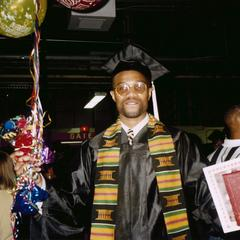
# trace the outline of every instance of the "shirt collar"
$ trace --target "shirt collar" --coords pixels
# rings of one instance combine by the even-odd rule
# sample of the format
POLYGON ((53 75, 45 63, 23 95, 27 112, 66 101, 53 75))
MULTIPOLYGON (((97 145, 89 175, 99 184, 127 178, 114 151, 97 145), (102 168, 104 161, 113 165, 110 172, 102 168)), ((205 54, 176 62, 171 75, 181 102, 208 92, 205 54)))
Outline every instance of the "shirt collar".
POLYGON ((224 141, 222 145, 225 147, 235 147, 240 146, 240 139, 224 139, 224 141))
MULTIPOLYGON (((135 137, 141 129, 148 123, 149 119, 149 117, 147 113, 146 115, 137 125, 132 128, 134 135, 135 137)), ((129 129, 129 127, 125 125, 125 124, 120 121, 121 123, 121 125, 125 132, 127 133, 129 129)))

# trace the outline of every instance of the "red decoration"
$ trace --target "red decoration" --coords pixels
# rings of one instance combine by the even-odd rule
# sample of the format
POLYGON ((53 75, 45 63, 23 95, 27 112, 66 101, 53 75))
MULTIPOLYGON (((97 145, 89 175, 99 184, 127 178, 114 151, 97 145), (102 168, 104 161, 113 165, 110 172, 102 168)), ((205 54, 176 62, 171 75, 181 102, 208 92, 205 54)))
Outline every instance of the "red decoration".
POLYGON ((79 11, 90 12, 96 11, 97 10, 104 6, 109 0, 56 0, 60 3, 68 8, 79 11))
POLYGON ((18 135, 17 134, 15 146, 17 148, 24 146, 31 146, 32 144, 32 139, 33 141, 32 137, 31 132, 26 132, 28 133, 22 133, 18 135))
POLYGON ((32 149, 31 147, 33 139, 30 131, 27 132, 18 134, 16 137, 15 144, 15 148, 20 148, 18 149, 24 153, 24 155, 29 155, 27 154, 31 153, 32 149))
POLYGON ((27 122, 26 118, 23 117, 19 119, 16 123, 17 127, 20 129, 22 129, 26 127, 27 126, 27 122))

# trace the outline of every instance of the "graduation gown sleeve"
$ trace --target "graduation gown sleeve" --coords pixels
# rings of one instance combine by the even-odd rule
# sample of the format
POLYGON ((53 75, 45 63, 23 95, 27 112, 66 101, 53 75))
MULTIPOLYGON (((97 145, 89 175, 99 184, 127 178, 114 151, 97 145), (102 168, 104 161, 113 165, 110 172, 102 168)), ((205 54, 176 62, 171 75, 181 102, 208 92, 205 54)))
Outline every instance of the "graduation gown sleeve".
POLYGON ((184 186, 189 185, 196 184, 202 173, 202 168, 206 166, 206 159, 202 153, 200 152, 199 148, 196 143, 193 142, 189 137, 187 133, 178 129, 174 128, 170 127, 172 128, 168 128, 173 138, 177 157, 179 164, 181 172, 182 179, 184 186))

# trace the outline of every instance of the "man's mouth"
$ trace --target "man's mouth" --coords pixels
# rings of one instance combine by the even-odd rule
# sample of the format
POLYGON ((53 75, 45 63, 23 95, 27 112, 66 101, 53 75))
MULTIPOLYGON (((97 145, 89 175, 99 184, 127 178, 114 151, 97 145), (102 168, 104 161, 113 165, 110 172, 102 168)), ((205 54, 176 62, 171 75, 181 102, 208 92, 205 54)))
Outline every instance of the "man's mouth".
POLYGON ((126 105, 136 105, 138 103, 134 102, 130 102, 126 103, 126 105))
POLYGON ((134 101, 132 100, 130 101, 131 100, 127 101, 126 100, 125 105, 132 105, 133 106, 138 104, 138 101, 134 101))

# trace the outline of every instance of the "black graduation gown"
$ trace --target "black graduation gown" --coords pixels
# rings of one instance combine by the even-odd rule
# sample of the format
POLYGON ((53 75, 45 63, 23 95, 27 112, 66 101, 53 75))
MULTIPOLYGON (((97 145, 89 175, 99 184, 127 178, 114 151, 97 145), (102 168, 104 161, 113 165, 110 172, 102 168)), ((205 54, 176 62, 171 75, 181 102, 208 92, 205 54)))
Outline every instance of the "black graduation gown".
MULTIPOLYGON (((133 146, 129 146, 127 142, 127 136, 122 129, 119 175, 119 206, 117 207, 116 228, 116 240, 153 240, 166 239, 166 232, 161 209, 161 204, 159 200, 155 175, 147 143, 147 127, 144 127, 133 140, 133 146)), ((89 142, 84 142, 74 160, 72 171, 66 176, 66 182, 71 182, 60 189, 53 186, 48 186, 49 198, 43 204, 43 214, 32 218, 31 229, 30 231, 31 235, 30 239, 42 239, 46 240, 67 239, 88 239, 91 219, 91 209, 93 197, 93 192, 95 168, 97 157, 97 153, 102 135, 102 133, 95 137, 89 142)), ((201 161, 201 155, 195 145, 191 143, 189 139, 185 133, 175 130, 173 134, 175 146, 177 151, 176 156, 179 162, 181 171, 184 189, 186 195, 191 197, 188 210, 191 212, 195 205, 193 198, 195 184, 201 173, 201 170, 204 165, 201 161)))

